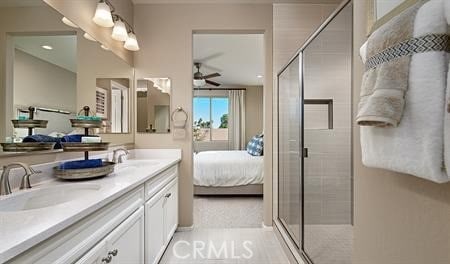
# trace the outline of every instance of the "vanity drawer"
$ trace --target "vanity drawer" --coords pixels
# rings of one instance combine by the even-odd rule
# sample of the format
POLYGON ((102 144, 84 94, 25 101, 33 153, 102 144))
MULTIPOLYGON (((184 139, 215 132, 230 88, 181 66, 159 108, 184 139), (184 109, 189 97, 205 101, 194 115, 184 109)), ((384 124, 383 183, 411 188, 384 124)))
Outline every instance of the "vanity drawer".
POLYGON ((162 172, 157 176, 152 179, 151 179, 145 183, 145 199, 146 201, 152 197, 157 193, 162 190, 165 186, 175 178, 178 176, 178 165, 175 165, 171 167, 162 172))
POLYGON ((108 205, 76 223, 47 240, 35 246, 29 250, 14 258, 7 263, 73 263, 93 247, 122 222, 140 207, 144 202, 144 188, 140 187, 120 197, 108 205))

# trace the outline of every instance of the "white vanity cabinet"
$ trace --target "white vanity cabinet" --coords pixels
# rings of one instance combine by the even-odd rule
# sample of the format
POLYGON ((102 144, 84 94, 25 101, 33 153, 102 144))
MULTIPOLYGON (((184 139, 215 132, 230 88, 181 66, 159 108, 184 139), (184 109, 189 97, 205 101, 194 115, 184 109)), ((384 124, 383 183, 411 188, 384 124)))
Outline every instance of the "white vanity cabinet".
POLYGON ((142 205, 135 213, 129 217, 105 238, 101 241, 92 249, 76 262, 78 264, 90 264, 121 263, 144 263, 144 209, 142 205))
POLYGON ((69 226, 50 238, 38 244, 8 261, 8 263, 46 263, 109 264, 123 264, 158 263, 178 224, 178 165, 173 165, 122 196, 95 211, 86 217, 69 226))
POLYGON ((178 225, 178 179, 172 175, 167 178, 172 179, 165 187, 151 198, 145 203, 145 207, 146 253, 146 259, 145 263, 154 264, 158 263, 161 257, 169 243, 178 225))

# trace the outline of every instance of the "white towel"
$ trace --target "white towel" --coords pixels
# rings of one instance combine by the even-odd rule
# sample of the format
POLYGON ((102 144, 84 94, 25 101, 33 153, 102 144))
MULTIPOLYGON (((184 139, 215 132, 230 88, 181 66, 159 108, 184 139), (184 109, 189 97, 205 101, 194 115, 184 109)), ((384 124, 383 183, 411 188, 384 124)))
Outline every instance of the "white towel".
MULTIPOLYGON (((371 167, 381 168, 414 175, 418 177, 440 183, 446 182, 450 180, 443 166, 444 144, 444 134, 445 93, 447 82, 448 58, 446 52, 429 52, 412 55, 409 78, 409 89, 405 96, 406 103, 403 117, 398 127, 394 128, 361 127, 361 137, 362 157, 364 165, 371 167)), ((420 7, 415 22, 414 37, 433 33, 440 34, 447 33, 447 23, 444 13, 444 0, 432 0, 420 7)))

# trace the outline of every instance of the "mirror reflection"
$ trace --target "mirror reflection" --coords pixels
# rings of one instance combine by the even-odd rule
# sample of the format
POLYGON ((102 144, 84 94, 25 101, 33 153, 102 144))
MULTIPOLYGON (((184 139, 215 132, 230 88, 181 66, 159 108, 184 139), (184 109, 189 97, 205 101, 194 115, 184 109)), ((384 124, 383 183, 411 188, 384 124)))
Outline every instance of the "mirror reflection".
MULTIPOLYGON (((31 6, 15 6, 13 3, 7 7, 0 7, 0 30, 6 37, 0 40, 0 46, 4 46, 6 52, 0 55, 5 67, 5 84, 0 92, 5 96, 1 99, 4 106, 0 113, 0 142, 9 144, 27 142, 24 138, 34 135, 36 142, 40 143, 51 138, 56 140, 68 135, 79 134, 80 131, 72 127, 70 122, 84 106, 89 106, 93 114, 102 119, 103 127, 93 131, 106 141, 113 143, 125 143, 134 141, 131 133, 130 109, 131 95, 130 90, 133 83, 134 69, 127 63, 112 52, 104 45, 73 23, 65 23, 63 15, 44 3, 31 6), (19 120, 14 123, 10 120, 19 120)), ((15 148, 5 149, 3 144, 2 151, 31 151, 39 149, 15 148)), ((55 147, 51 144, 41 144, 46 151, 55 147)))
POLYGON ((137 108, 137 132, 144 133, 170 133, 170 104, 171 82, 170 78, 145 78, 137 81, 137 100, 136 104, 137 108))
POLYGON ((129 131, 128 126, 129 106, 129 96, 130 80, 126 78, 96 78, 96 116, 101 117, 104 121, 104 126, 101 130, 102 133, 128 133, 129 131))
MULTIPOLYGON (((72 129, 70 124, 67 120, 72 117, 76 110, 77 60, 76 62, 77 50, 77 40, 76 31, 69 34, 59 35, 41 35, 13 36, 14 49, 13 70, 14 75, 13 84, 13 103, 15 119, 28 119, 30 116, 29 106, 35 107, 34 118, 36 119, 49 121, 46 128, 37 129, 36 133, 54 136, 59 136, 70 133, 72 129)), ((19 139, 28 136, 28 130, 20 128, 14 128, 13 137, 19 139)))

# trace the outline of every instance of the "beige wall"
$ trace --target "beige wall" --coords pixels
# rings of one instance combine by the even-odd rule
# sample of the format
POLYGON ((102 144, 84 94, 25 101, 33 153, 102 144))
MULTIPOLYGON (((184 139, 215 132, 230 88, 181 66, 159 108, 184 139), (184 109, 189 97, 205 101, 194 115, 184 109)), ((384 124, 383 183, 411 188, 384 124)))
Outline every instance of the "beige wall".
POLYGON ((74 113, 76 109, 76 73, 70 71, 38 58, 22 51, 16 49, 14 63, 14 105, 19 106, 39 106, 66 110, 74 113), (52 100, 48 100, 49 95, 52 95, 52 100))
MULTIPOLYGON (((354 129, 354 146, 355 206, 354 249, 353 264, 421 264, 425 263, 440 264, 450 264, 450 184, 437 184, 408 175, 383 170, 364 167, 361 162, 361 155, 359 129, 355 124, 354 129)), ((363 66, 359 58, 358 50, 366 38, 366 1, 354 1, 354 80, 353 103, 355 110, 359 100, 359 94, 363 70, 363 66)))
MULTIPOLYGON (((183 107, 189 114, 188 124, 192 123, 192 34, 194 30, 206 30, 217 33, 222 30, 230 32, 246 32, 265 33, 265 54, 266 58, 265 81, 265 112, 264 117, 267 137, 266 144, 266 152, 271 154, 272 95, 272 5, 242 5, 234 4, 224 5, 216 4, 212 5, 206 4, 198 5, 194 4, 186 5, 156 5, 136 5, 134 10, 135 18, 135 25, 140 37, 141 50, 135 56, 136 77, 153 76, 169 76, 172 80, 172 109, 178 106, 183 107)), ((193 221, 192 138, 192 128, 188 125, 185 139, 175 140, 172 134, 156 134, 150 135, 136 134, 136 148, 182 148, 183 154, 180 169, 180 226, 191 226, 193 221)), ((265 199, 268 204, 265 217, 265 223, 270 225, 272 216, 270 207, 271 195, 271 157, 267 155, 265 167, 265 199)))
POLYGON ((256 86, 252 87, 246 87, 246 97, 245 99, 246 103, 245 108, 246 106, 246 111, 245 115, 246 121, 246 137, 245 142, 248 143, 253 136, 263 133, 263 114, 264 110, 263 108, 264 104, 263 102, 264 98, 263 96, 264 88, 260 86, 256 86))
MULTIPOLYGON (((115 41, 111 37, 112 28, 104 28, 97 25, 92 21, 93 16, 94 16, 98 0, 42 0, 59 12, 76 24, 86 32, 109 48, 118 56, 127 62, 128 64, 133 65, 133 52, 127 50, 123 48, 123 42, 115 41)), ((109 0, 115 8, 117 13, 119 14, 130 23, 133 24, 133 5, 131 0, 109 0)), ((136 32, 138 39, 140 34, 136 32)))

